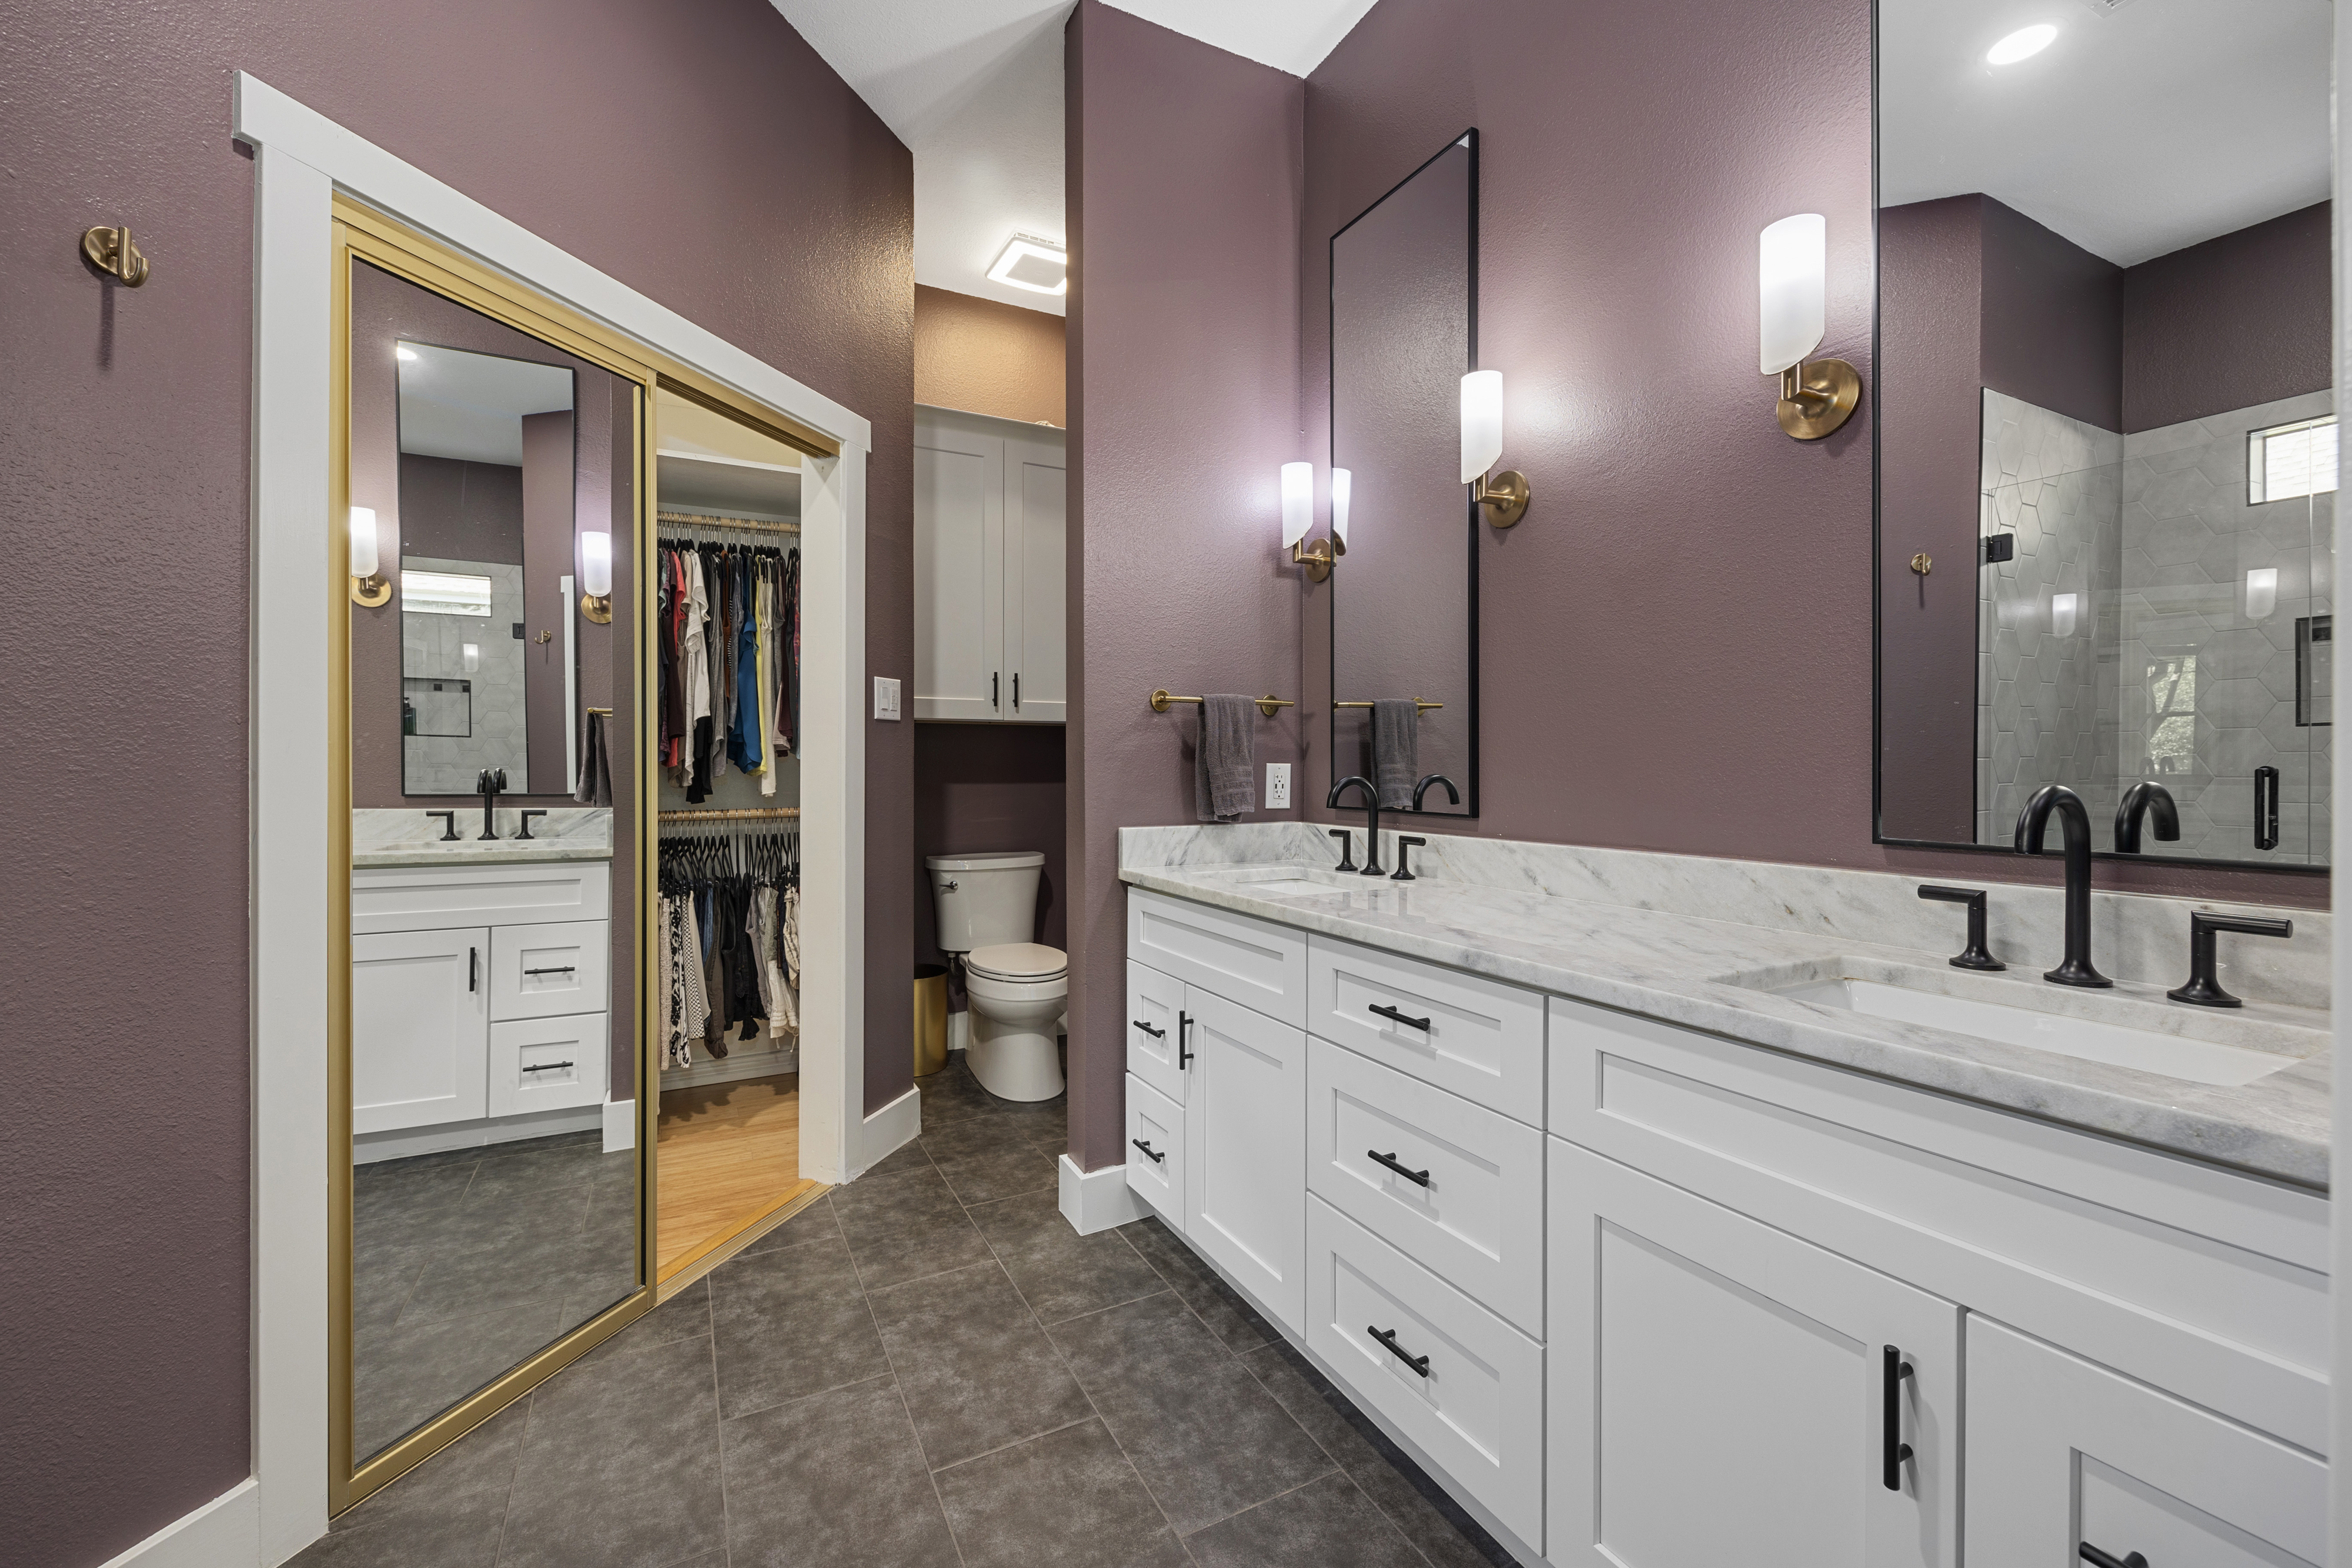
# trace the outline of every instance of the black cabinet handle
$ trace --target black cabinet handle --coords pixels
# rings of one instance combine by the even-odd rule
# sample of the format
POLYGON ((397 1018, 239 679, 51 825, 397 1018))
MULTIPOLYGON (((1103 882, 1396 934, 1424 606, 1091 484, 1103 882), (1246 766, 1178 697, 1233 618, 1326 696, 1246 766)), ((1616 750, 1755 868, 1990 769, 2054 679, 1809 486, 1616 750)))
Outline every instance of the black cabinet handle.
POLYGON ((2149 1568, 2147 1559, 2140 1552, 2133 1551, 2118 1558, 2088 1542, 2080 1542, 2079 1552, 2081 1559, 2093 1564, 2097 1568, 2149 1568))
POLYGON ((477 948, 469 946, 468 953, 468 993, 476 991, 478 988, 478 952, 477 948))
POLYGON ((1883 1481, 1887 1490, 1901 1491, 1901 1465, 1913 1457, 1913 1447, 1900 1441, 1901 1421, 1900 1383, 1913 1375, 1913 1367, 1903 1360, 1898 1348, 1890 1344, 1883 1347, 1883 1481))
POLYGON ((1385 1155, 1374 1150, 1367 1150, 1368 1157, 1406 1179, 1426 1189, 1431 1184, 1430 1174, 1427 1170, 1414 1171, 1407 1168, 1400 1163, 1394 1154, 1385 1155))
POLYGON ((527 969, 522 972, 527 976, 538 976, 552 974, 572 974, 575 972, 574 967, 569 966, 527 969))
POLYGON ((571 1060, 559 1062, 526 1066, 521 1070, 525 1072, 534 1072, 571 1069, 575 1065, 571 1060))
POLYGON ((1156 1152, 1146 1143, 1139 1139, 1131 1139, 1130 1142, 1133 1146, 1140 1151, 1156 1164, 1164 1164, 1165 1155, 1156 1152))
POLYGON ((1383 1004, 1371 1004, 1368 1010, 1373 1014, 1388 1019, 1397 1023, 1426 1032, 1431 1029, 1432 1019, 1428 1018, 1415 1018, 1408 1017, 1393 1007, 1383 1004))
POLYGON ((1417 1375, 1424 1379, 1429 1376, 1429 1357, 1425 1355, 1415 1357, 1409 1354, 1397 1344, 1394 1331, 1386 1331, 1369 1325, 1366 1331, 1370 1336, 1417 1375))
POLYGON ((1000 708, 1001 673, 992 673, 992 708, 1000 708))
POLYGON ((2254 770, 2255 848, 2265 851, 2276 848, 2279 839, 2280 770, 2275 766, 2263 766, 2254 770))
POLYGON ((1157 1039, 1164 1039, 1166 1031, 1162 1029, 1153 1026, 1143 1020, 1132 1020, 1135 1028, 1157 1039))
POLYGON ((1180 1071, 1185 1070, 1195 1054, 1189 1050, 1188 1040, 1189 1033, 1189 1014, 1180 1011, 1177 1035, 1179 1057, 1178 1064, 1180 1071))
POLYGON ((1020 693, 1020 673, 1014 672, 1012 683, 1013 707, 1018 712, 1021 705, 1020 693))

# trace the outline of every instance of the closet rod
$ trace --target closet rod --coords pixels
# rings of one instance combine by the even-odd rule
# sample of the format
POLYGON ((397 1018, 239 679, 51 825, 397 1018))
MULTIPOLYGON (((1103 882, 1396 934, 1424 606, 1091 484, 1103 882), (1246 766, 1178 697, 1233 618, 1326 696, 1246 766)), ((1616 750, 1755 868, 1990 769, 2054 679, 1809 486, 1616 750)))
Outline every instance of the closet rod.
POLYGON ((709 821, 797 820, 801 814, 800 808, 772 808, 768 809, 703 809, 663 810, 657 813, 660 825, 709 821))
POLYGON ((802 531, 799 524, 664 510, 656 510, 656 523, 695 528, 730 529, 747 532, 799 535, 802 531))

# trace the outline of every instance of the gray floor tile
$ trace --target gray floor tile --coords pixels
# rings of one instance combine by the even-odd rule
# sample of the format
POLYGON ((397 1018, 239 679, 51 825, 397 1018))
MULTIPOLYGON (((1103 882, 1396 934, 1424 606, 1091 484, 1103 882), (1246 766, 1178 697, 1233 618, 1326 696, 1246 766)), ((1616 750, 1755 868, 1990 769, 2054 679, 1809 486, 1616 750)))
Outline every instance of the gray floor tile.
POLYGON ((870 1179, 875 1177, 898 1174, 926 1166, 930 1163, 922 1147, 921 1141, 919 1137, 910 1140, 867 1169, 860 1179, 870 1179))
POLYGON ((993 1255, 940 1174, 927 1169, 877 1178, 868 1177, 833 1191, 833 1207, 866 1289, 877 1289, 970 1265, 993 1255))
POLYGON ((526 1152, 499 1155, 483 1159, 463 1200, 467 1207, 478 1207, 592 1186, 607 1161, 616 1162, 624 1169, 635 1165, 635 1151, 607 1156, 595 1145, 572 1145, 553 1147, 534 1147, 526 1152))
POLYGON ((983 1203, 1021 1193, 1054 1189, 1059 1183, 1054 1159, 1031 1145, 1007 1117, 991 1116, 957 1123, 935 1132, 927 1130, 920 1140, 925 1153, 964 1205, 983 1203))
POLYGON ((1067 1125, 1068 1117, 1066 1097, 1058 1097, 1053 1101, 1026 1104, 1009 1105, 999 1111, 998 1115, 1019 1134, 1023 1140, 1050 1156, 1058 1157, 1068 1146, 1067 1125))
POLYGON ((1279 1341, 1242 1356, 1241 1361, 1391 1519, 1433 1568, 1515 1568, 1516 1559, 1290 1344, 1279 1341))
POLYGON ((354 1336, 352 1407, 354 1448, 361 1457, 373 1455, 415 1427, 491 1382, 556 1338, 560 1302, 545 1301, 471 1317, 386 1328, 354 1336))
POLYGON ((1087 1418, 1094 1412, 1003 1269, 993 1261, 868 1293, 868 1301, 923 1448, 936 1469, 1087 1418))
POLYGON ((517 1457, 528 1417, 528 1399, 513 1406, 331 1521, 330 1533, 291 1560, 305 1568, 330 1563, 341 1568, 404 1568, 410 1564, 445 1565, 448 1568, 489 1568, 495 1558, 517 1457))
POLYGON ((407 1161, 391 1161, 354 1166, 352 1195, 355 1225, 362 1228, 371 1218, 394 1210, 408 1211, 454 1207, 462 1202, 476 1175, 478 1158, 459 1162, 419 1165, 407 1161))
POLYGON ((1279 1333, 1186 1244, 1156 1218, 1148 1218, 1119 1228, 1120 1231, 1227 1346, 1238 1354, 1280 1339, 1279 1333))
POLYGON ((884 1378, 770 1408, 723 1424, 729 1568, 957 1568, 958 1555, 922 1454, 893 1381, 884 1378))
POLYGON ((926 1130, 936 1129, 970 1117, 992 1113, 1004 1104, 987 1092, 969 1071, 961 1053, 953 1053, 948 1066, 937 1073, 915 1080, 920 1094, 922 1124, 926 1130))
POLYGON ((1289 1490, 1333 1468, 1331 1461, 1303 1429, 1171 1292, 1066 1322, 1048 1331, 1097 1408, 1179 1531, 1190 1531, 1289 1490))
POLYGON ((698 1338, 641 1347, 593 1364, 569 1367, 537 1390, 517 1468, 499 1562, 501 1568, 656 1568, 724 1546, 719 1427, 709 1344, 698 1338))
POLYGON ((1263 1568, 1273 1563, 1286 1568, 1425 1568, 1421 1555, 1345 1473, 1334 1473, 1189 1536, 1184 1542, 1200 1568, 1263 1568))
POLYGON ((817 1240, 836 1241, 842 1239, 839 1223, 832 1206, 832 1193, 826 1192, 777 1227, 754 1240, 735 1256, 740 1258, 817 1240))
POLYGON ((468 1222, 429 1253, 421 1275, 399 1317, 403 1326, 509 1309, 530 1301, 562 1296, 616 1268, 615 1254, 626 1255, 630 1239, 587 1232, 580 1225, 587 1196, 584 1188, 561 1197, 576 1208, 569 1215, 553 1206, 512 1209, 456 1211, 446 1218, 468 1222))
POLYGON ((1098 1420, 1091 1420, 940 1471, 935 1479, 966 1568, 1174 1568, 1187 1562, 1186 1554, 1130 1464, 1098 1420))
POLYGON ((1049 1323, 1168 1289, 1164 1281, 1116 1229, 1080 1237, 1059 1210, 1057 1191, 1049 1189, 971 1207, 969 1212, 1038 1318, 1049 1323))
POLYGON ((732 1260, 709 1275, 721 1410, 730 1418, 889 1372, 890 1368, 845 1245, 834 1238, 732 1260))

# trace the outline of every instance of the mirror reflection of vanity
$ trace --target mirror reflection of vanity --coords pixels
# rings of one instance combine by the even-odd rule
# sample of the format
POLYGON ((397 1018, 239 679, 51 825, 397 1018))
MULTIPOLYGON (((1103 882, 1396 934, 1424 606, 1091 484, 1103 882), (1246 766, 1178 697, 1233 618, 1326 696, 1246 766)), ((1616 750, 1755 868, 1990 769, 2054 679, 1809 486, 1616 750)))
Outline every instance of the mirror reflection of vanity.
POLYGON ((1883 841, 2009 847, 2026 800, 2053 784, 2083 798, 2100 852, 2292 868, 2326 865, 2332 773, 2330 711, 2336 433, 2331 368, 2331 7, 2322 0, 2150 0, 1982 8, 1924 0, 1878 0, 1879 836, 1883 841))
POLYGON ((1458 801, 1433 788, 1420 808, 1432 815, 1475 817, 1478 810, 1477 575, 1482 524, 1459 476, 1462 376, 1475 367, 1476 131, 1450 142, 1332 237, 1330 244, 1331 470, 1349 476, 1346 529, 1333 528, 1345 548, 1330 572, 1331 777, 1380 778, 1371 703, 1382 699, 1412 705, 1411 779, 1440 773, 1458 788, 1458 801))

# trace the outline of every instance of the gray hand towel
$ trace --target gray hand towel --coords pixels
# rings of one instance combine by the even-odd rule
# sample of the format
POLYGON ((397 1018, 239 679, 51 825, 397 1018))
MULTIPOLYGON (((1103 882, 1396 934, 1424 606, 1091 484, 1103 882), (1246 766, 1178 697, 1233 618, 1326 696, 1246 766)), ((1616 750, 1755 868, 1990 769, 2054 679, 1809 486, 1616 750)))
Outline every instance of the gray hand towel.
POLYGON ((611 773, 606 737, 606 719, 604 715, 592 712, 586 716, 580 765, 574 797, 576 802, 594 806, 613 805, 611 773))
POLYGON ((1413 699, 1375 698, 1372 706, 1372 733, 1375 777, 1380 806, 1382 810, 1410 808, 1412 804, 1412 792, 1419 775, 1417 750, 1418 705, 1413 699))
POLYGON ((1196 809, 1199 821, 1230 822, 1255 809, 1254 789, 1255 698, 1234 695, 1210 695, 1202 699, 1196 754, 1196 809))

